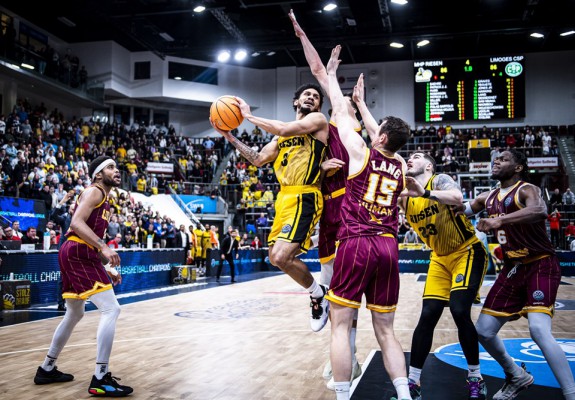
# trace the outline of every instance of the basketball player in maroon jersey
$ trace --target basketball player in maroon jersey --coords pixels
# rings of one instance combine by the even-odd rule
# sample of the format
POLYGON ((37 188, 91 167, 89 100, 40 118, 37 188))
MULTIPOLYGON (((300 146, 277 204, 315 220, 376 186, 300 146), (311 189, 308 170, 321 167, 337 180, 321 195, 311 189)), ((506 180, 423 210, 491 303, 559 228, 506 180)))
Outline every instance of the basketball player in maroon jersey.
MULTIPOLYGON (((326 150, 326 160, 322 164, 322 169, 326 171, 321 184, 321 189, 324 200, 324 208, 319 222, 318 251, 321 266, 320 283, 329 287, 333 273, 333 265, 336 251, 337 233, 342 222, 340 210, 345 192, 345 182, 347 178, 347 172, 348 156, 339 136, 338 129, 334 122, 330 121, 329 127, 328 146, 326 150)), ((315 48, 297 21, 292 9, 291 9, 288 15, 293 25, 296 36, 300 39, 306 59, 312 73, 329 98, 329 84, 326 70, 315 48)), ((354 101, 364 101, 364 89, 363 74, 359 79, 353 94, 347 92, 344 96, 348 104, 348 111, 355 120, 354 129, 360 135, 362 128, 360 121, 357 117, 358 111, 354 101)), ((363 373, 355 355, 356 350, 355 343, 358 313, 357 308, 350 334, 350 343, 352 350, 352 379, 359 377, 363 373)), ((372 141, 377 138, 378 123, 370 115, 366 118, 365 125, 366 129, 372 141)), ((328 380, 327 387, 334 391, 331 364, 329 360, 324 369, 323 376, 328 380)))
POLYGON ((477 225, 477 229, 483 232, 493 232, 504 252, 504 265, 487 297, 476 325, 481 344, 504 369, 506 376, 505 385, 493 396, 494 400, 504 400, 516 398, 518 392, 529 387, 535 379, 523 368, 519 367, 509 355, 497 334, 505 323, 524 316, 528 318, 531 337, 539 347, 561 387, 566 400, 575 400, 575 383, 566 356, 552 334, 552 319, 555 301, 561 277, 561 272, 558 260, 546 230, 547 209, 539 188, 523 180, 527 173, 527 161, 524 154, 515 150, 508 150, 501 153, 493 162, 492 177, 500 182, 500 187, 484 193, 464 205, 464 213, 469 216, 486 209, 489 218, 482 218, 477 225))
POLYGON ((348 175, 346 182, 346 192, 342 205, 341 216, 345 223, 341 225, 338 234, 340 242, 336 255, 330 289, 326 298, 331 302, 331 361, 337 400, 349 399, 352 359, 349 336, 355 312, 361 305, 364 294, 366 299, 367 307, 371 311, 374 330, 381 347, 385 367, 401 399, 411 399, 408 384, 403 350, 394 335, 393 326, 394 315, 398 299, 399 281, 397 231, 398 221, 398 198, 404 187, 405 161, 396 153, 409 139, 410 129, 407 123, 397 117, 386 117, 379 128, 378 135, 369 150, 364 140, 354 132, 354 118, 349 115, 346 101, 340 89, 336 74, 341 46, 337 45, 333 50, 327 68, 333 119, 337 126, 341 140, 349 156, 348 175))
POLYGON ((134 391, 131 387, 120 385, 108 370, 108 365, 115 332, 116 322, 120 312, 120 306, 112 289, 114 285, 121 283, 122 277, 115 269, 106 270, 101 263, 106 261, 112 269, 120 264, 120 256, 105 244, 103 237, 108 226, 110 215, 110 206, 108 200, 108 194, 112 188, 121 186, 120 174, 114 160, 106 156, 100 156, 90 163, 89 172, 93 184, 82 192, 77 200, 75 209, 67 235, 67 240, 62 246, 59 252, 59 263, 61 271, 63 296, 66 301, 66 314, 56 330, 44 362, 38 369, 34 380, 35 384, 45 384, 71 381, 74 377, 70 374, 63 373, 57 370, 56 363, 58 357, 71 335, 76 325, 83 317, 85 304, 87 299, 97 306, 101 313, 97 336, 97 349, 95 373, 88 389, 89 393, 96 396, 117 397, 127 396, 134 391))

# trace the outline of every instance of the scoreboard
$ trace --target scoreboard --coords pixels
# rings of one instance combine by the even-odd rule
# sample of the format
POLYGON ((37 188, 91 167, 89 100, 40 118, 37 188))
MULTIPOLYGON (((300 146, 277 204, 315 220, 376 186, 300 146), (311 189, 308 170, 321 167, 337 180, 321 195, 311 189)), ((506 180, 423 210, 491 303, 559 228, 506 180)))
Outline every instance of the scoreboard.
POLYGON ((520 55, 472 58, 424 60, 414 62, 414 80, 415 122, 442 122, 503 120, 514 120, 525 117, 525 79, 524 56, 520 55))

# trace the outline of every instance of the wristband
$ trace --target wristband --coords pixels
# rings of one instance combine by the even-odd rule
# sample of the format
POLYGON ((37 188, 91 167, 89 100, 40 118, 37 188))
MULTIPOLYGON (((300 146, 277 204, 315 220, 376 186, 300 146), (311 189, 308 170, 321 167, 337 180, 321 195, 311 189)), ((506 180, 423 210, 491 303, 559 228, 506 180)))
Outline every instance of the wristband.
POLYGON ((475 214, 471 208, 470 203, 471 202, 467 202, 465 203, 464 204, 464 209, 463 211, 464 215, 469 216, 475 215, 475 214))
POLYGON ((423 198, 429 198, 431 194, 430 190, 426 189, 425 189, 423 194, 420 196, 423 198))

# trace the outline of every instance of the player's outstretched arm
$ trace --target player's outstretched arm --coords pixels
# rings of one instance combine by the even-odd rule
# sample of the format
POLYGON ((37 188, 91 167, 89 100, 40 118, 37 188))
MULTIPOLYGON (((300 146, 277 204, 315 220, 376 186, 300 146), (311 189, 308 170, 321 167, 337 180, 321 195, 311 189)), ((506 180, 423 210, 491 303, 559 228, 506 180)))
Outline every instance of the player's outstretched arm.
POLYGON ((314 134, 323 131, 327 131, 328 122, 324 114, 320 112, 312 112, 306 115, 304 118, 288 122, 263 118, 254 116, 251 112, 250 107, 242 98, 236 97, 237 103, 242 113, 242 116, 253 124, 270 133, 277 136, 287 137, 298 136, 302 135, 302 132, 308 132, 314 134))
POLYGON ((364 141, 354 130, 354 124, 355 118, 349 115, 347 107, 347 103, 340 88, 336 73, 340 62, 339 57, 341 50, 341 46, 337 45, 332 51, 330 59, 327 66, 328 79, 330 88, 330 100, 332 107, 332 120, 336 123, 340 137, 345 148, 350 157, 349 174, 352 175, 360 170, 363 165, 366 153, 366 145, 364 141))
POLYGON ((326 70, 317 51, 297 21, 292 9, 288 14, 294 28, 295 34, 301 41, 305 56, 312 73, 329 98, 329 84, 326 70))
MULTIPOLYGON (((458 205, 462 204, 463 198, 460 187, 451 177, 445 174, 438 174, 434 179, 432 185, 433 189, 429 191, 428 198, 444 204, 453 205, 458 205)), ((416 197, 420 197, 425 195, 425 189, 415 178, 407 176, 405 178, 407 191, 402 192, 401 196, 416 197)))
POLYGON ((352 99, 357 106, 362 118, 363 123, 370 138, 373 143, 377 137, 378 132, 379 128, 379 125, 369 110, 365 102, 364 75, 361 73, 355 86, 354 87, 352 99))

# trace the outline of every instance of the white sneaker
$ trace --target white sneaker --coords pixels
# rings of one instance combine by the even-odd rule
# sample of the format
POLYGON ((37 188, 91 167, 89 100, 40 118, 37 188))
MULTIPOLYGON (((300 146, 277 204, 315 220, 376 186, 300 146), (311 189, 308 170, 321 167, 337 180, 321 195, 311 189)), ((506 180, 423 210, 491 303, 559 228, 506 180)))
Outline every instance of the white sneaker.
MULTIPOLYGON (((352 372, 352 377, 350 383, 350 384, 356 379, 362 375, 362 371, 361 367, 358 362, 356 358, 353 363, 352 372)), ((326 386, 328 389, 333 391, 335 390, 334 381, 335 383, 333 376, 332 376, 327 383, 326 386)))
POLYGON ((493 396, 493 400, 511 400, 515 398, 518 394, 518 393, 532 385, 534 380, 533 376, 527 371, 524 363, 521 364, 522 370, 520 376, 514 376, 506 374, 505 382, 502 388, 493 396))
POLYGON ((325 366, 322 375, 325 380, 330 380, 332 377, 332 373, 331 362, 328 358, 328 361, 325 366))
POLYGON ((329 311, 329 301, 324 297, 327 292, 327 287, 323 285, 320 285, 323 291, 324 295, 320 298, 316 298, 310 297, 311 299, 310 305, 311 309, 310 323, 311 329, 315 332, 319 331, 327 324, 329 311))

